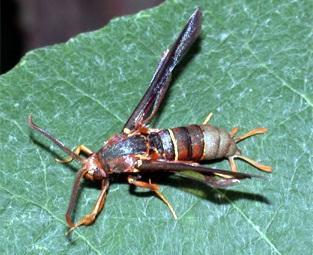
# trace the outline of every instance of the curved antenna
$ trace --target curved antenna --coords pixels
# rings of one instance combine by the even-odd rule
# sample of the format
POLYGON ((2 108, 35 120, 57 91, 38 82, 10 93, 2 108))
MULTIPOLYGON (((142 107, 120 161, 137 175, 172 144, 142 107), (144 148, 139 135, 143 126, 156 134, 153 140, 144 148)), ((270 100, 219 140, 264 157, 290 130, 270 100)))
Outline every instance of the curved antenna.
POLYGON ((72 212, 75 207, 79 192, 80 186, 80 180, 88 171, 87 169, 83 168, 81 168, 77 173, 75 180, 73 185, 72 192, 70 200, 66 214, 66 221, 69 227, 72 228, 76 226, 73 222, 71 218, 71 216, 72 212))
POLYGON ((42 134, 49 139, 60 148, 65 152, 71 157, 82 163, 84 163, 85 160, 76 154, 71 150, 65 146, 64 146, 62 142, 61 142, 46 131, 38 126, 33 122, 31 114, 30 114, 28 118, 28 123, 29 125, 32 129, 37 131, 42 134))

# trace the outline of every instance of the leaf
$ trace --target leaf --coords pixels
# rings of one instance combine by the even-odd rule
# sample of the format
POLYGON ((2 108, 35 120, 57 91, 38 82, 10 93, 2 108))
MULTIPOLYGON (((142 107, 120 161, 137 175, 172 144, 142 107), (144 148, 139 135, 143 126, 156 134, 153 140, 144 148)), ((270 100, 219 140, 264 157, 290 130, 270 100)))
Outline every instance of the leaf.
MULTIPOLYGON (((35 50, 28 53, 14 69, 0 78, 1 125, 0 172, 0 219, 2 227, 0 252, 4 254, 45 254, 68 253, 125 254, 309 254, 312 247, 313 194, 312 175, 313 98, 312 73, 313 61, 311 1, 263 2, 251 1, 197 2, 204 14, 201 40, 195 46, 175 74, 173 85, 155 125, 160 128, 180 126, 192 123, 201 123, 211 110, 214 114, 211 123, 228 129, 239 126, 242 133, 259 126, 270 128, 267 134, 249 139, 239 144, 244 154, 263 163, 273 166, 273 174, 267 175, 267 181, 258 180, 244 181, 226 191, 210 189, 202 184, 171 179, 159 179, 163 192, 172 203, 179 217, 176 222, 162 202, 148 193, 133 194, 125 183, 112 184, 105 208, 94 225, 77 230, 69 241, 64 235, 67 230, 64 217, 77 165, 62 165, 54 162, 55 156, 65 156, 40 135, 32 134, 27 125, 27 117, 31 112, 35 120, 71 148, 82 143, 96 151, 112 134, 119 132, 147 87, 163 51, 172 43, 195 7, 194 1, 169 1, 159 7, 132 16, 116 19, 101 30, 79 35, 65 43, 35 50)), ((96 187, 84 187, 76 215, 82 215, 90 210, 99 191, 96 187)), ((239 162, 240 171, 255 173, 255 169, 244 163, 239 162)), ((226 162, 211 165, 228 169, 226 162)))

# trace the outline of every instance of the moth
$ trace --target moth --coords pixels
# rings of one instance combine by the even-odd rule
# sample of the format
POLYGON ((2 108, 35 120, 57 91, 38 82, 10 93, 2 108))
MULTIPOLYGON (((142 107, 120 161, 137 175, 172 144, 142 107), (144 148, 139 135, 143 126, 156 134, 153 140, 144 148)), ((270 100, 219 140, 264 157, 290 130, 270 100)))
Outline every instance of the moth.
POLYGON ((177 217, 173 207, 161 192, 157 184, 143 178, 145 174, 160 172, 174 174, 180 174, 190 170, 203 176, 202 181, 215 188, 222 188, 233 184, 242 179, 254 177, 254 175, 239 173, 234 160, 238 158, 247 162, 256 168, 271 173, 271 167, 260 164, 242 155, 237 145, 241 141, 253 135, 265 133, 267 128, 256 128, 243 135, 236 137, 238 128, 234 128, 229 132, 223 129, 208 124, 211 115, 201 124, 195 124, 183 127, 164 129, 149 128, 148 125, 158 111, 169 87, 173 71, 200 34, 202 14, 200 10, 196 9, 172 46, 165 51, 154 74, 148 89, 125 124, 121 132, 109 138, 99 150, 95 152, 84 145, 80 145, 73 151, 68 148, 61 142, 45 130, 34 123, 30 114, 28 121, 31 128, 49 139, 70 156, 64 160, 57 160, 62 163, 69 163, 72 159, 81 163, 81 167, 76 175, 69 204, 66 213, 66 221, 71 231, 79 226, 92 224, 104 206, 109 185, 114 175, 125 175, 129 184, 153 191, 168 207, 175 218, 177 217), (73 223, 72 216, 78 196, 82 178, 101 184, 101 190, 97 200, 91 212, 80 219, 77 223, 73 223), (231 171, 210 168, 203 166, 199 162, 226 158, 230 164, 231 171), (79 154, 84 154, 89 157, 83 157, 79 154))

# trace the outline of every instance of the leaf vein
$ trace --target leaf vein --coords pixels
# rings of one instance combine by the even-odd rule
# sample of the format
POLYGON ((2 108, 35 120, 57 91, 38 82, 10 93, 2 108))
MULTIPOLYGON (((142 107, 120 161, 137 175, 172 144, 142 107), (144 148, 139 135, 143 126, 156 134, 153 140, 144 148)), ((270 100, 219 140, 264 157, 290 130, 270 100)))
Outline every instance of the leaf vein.
POLYGON ((67 84, 72 87, 78 92, 84 96, 88 98, 92 101, 97 103, 99 105, 108 113, 120 122, 123 123, 124 123, 124 119, 123 121, 119 116, 115 114, 107 108, 108 107, 99 101, 99 100, 92 96, 86 93, 86 92, 75 86, 71 83, 70 82, 63 79, 60 80, 63 81, 67 84))
POLYGON ((302 109, 302 110, 289 115, 289 117, 285 119, 276 125, 276 127, 279 127, 283 125, 294 117, 304 112, 309 109, 309 106, 305 107, 307 108, 302 109))
POLYGON ((180 220, 190 211, 200 202, 200 198, 198 201, 193 204, 188 208, 184 211, 186 212, 184 212, 179 216, 178 221, 180 220))
POLYGON ((304 99, 311 107, 313 107, 313 103, 308 96, 304 94, 294 88, 289 84, 281 77, 275 72, 266 64, 261 61, 248 44, 246 44, 247 48, 251 54, 255 57, 262 67, 266 69, 267 72, 271 74, 283 84, 281 85, 287 88, 297 95, 304 99))
MULTIPOLYGON (((59 218, 50 210, 45 206, 40 204, 40 203, 33 201, 27 198, 22 196, 23 195, 16 194, 10 190, 4 187, 0 186, 0 189, 9 194, 14 198, 17 199, 21 199, 28 203, 32 204, 40 208, 45 211, 57 221, 63 224, 64 226, 64 221, 59 218)), ((101 253, 96 247, 92 245, 90 241, 83 235, 79 233, 76 230, 76 234, 95 252, 100 255, 101 253)))
POLYGON ((14 124, 20 131, 24 136, 28 138, 28 136, 24 131, 23 129, 16 120, 9 119, 2 115, 0 115, 1 118, 9 122, 14 124))
POLYGON ((238 211, 241 216, 245 219, 260 236, 266 243, 270 245, 270 246, 275 252, 277 254, 281 255, 281 254, 277 248, 267 236, 264 232, 260 230, 260 227, 253 222, 237 205, 233 202, 224 194, 225 199, 234 207, 234 209, 238 211))

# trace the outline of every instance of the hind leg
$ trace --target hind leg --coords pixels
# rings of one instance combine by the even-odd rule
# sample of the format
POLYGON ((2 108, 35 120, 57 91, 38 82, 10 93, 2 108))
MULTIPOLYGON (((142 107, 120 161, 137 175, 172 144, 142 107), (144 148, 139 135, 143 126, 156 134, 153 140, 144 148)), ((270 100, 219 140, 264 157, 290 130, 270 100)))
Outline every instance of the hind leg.
MULTIPOLYGON (((237 172, 237 167, 234 160, 236 158, 238 158, 245 161, 256 168, 263 171, 268 172, 272 172, 272 168, 269 166, 263 165, 247 157, 243 156, 238 153, 238 154, 232 156, 227 158, 229 162, 231 170, 231 171, 236 172, 237 172)), ((236 143, 238 143, 247 138, 258 134, 263 134, 268 131, 267 130, 266 128, 256 128, 236 138, 234 138, 234 137, 238 130, 238 128, 233 128, 230 132, 230 136, 233 138, 236 143)))

